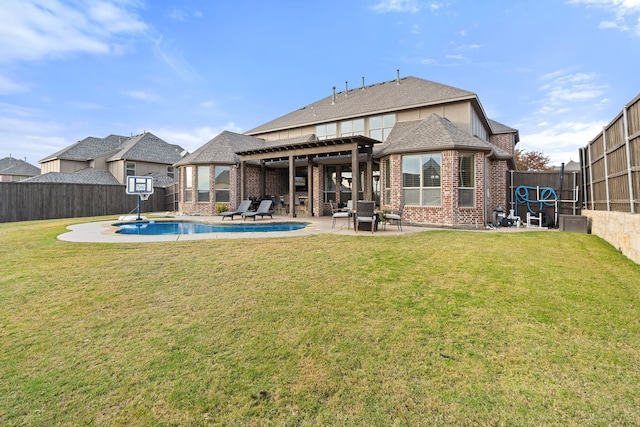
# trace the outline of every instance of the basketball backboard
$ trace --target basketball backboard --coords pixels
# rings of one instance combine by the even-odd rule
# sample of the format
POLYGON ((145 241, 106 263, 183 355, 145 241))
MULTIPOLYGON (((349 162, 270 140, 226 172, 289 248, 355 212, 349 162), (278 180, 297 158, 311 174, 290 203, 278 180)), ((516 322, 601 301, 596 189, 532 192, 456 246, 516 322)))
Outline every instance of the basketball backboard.
POLYGON ((153 194, 153 177, 145 176, 128 176, 127 179, 126 193, 134 195, 148 195, 153 194))

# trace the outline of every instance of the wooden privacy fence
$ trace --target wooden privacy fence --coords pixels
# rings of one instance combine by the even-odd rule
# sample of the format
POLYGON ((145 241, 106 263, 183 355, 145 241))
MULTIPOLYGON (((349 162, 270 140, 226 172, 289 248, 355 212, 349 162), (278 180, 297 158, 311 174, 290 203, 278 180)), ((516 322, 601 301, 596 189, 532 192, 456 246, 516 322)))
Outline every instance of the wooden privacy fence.
POLYGON ((580 159, 583 178, 582 186, 584 190, 584 205, 586 209, 638 213, 640 208, 640 94, 635 99, 625 106, 622 111, 610 124, 604 127, 602 132, 585 147, 580 149, 580 159))
MULTIPOLYGON (((0 184, 0 222, 8 222, 62 218, 85 217, 107 215, 122 215, 127 214, 137 209, 137 196, 126 194, 124 185, 100 185, 84 184, 9 182, 0 184)), ((165 204, 165 188, 155 188, 148 201, 141 201, 141 212, 153 212, 169 210, 165 204)))
MULTIPOLYGON (((541 172, 535 171, 509 171, 507 178, 508 189, 507 200, 508 204, 507 209, 513 209, 517 215, 524 220, 529 209, 526 203, 518 203, 516 195, 516 189, 521 186, 529 187, 530 199, 535 201, 536 189, 552 188, 559 200, 557 207, 557 212, 555 212, 555 206, 550 206, 542 205, 542 210, 548 214, 552 219, 556 215, 580 215, 582 203, 581 191, 579 189, 581 181, 580 173, 575 171, 564 171, 562 179, 562 188, 560 188, 560 179, 562 170, 556 171, 547 171, 541 172)), ((535 210, 540 204, 534 201, 529 205, 535 210)))

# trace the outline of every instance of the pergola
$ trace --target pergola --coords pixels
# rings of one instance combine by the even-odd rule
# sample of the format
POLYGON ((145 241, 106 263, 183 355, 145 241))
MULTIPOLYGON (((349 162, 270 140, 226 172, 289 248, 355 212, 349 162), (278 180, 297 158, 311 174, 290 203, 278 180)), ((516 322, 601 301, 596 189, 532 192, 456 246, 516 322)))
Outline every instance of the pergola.
MULTIPOLYGON (((372 154, 374 145, 382 142, 365 136, 355 136, 300 142, 293 144, 275 145, 237 152, 240 157, 241 200, 245 198, 245 171, 246 163, 250 161, 259 161, 261 166, 261 180, 264 194, 266 163, 286 160, 289 174, 289 193, 291 201, 295 200, 296 195, 295 186, 295 161, 302 159, 307 160, 307 181, 310 195, 309 200, 311 213, 313 210, 313 179, 312 168, 315 159, 336 156, 350 156, 352 167, 352 187, 356 192, 359 187, 359 154, 365 154, 366 170, 366 179, 370 184, 373 180, 373 161, 372 154)), ((365 188, 364 196, 365 200, 373 200, 372 186, 368 184, 365 188)), ((296 216, 295 203, 291 203, 289 214, 290 218, 296 216)))

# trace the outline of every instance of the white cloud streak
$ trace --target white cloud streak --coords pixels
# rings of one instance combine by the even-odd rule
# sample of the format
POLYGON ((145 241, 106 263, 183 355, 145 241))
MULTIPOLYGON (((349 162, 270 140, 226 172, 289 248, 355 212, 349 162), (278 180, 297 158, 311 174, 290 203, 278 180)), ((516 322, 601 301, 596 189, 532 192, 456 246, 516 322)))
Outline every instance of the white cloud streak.
POLYGON ((374 5, 372 8, 374 11, 382 13, 395 12, 400 12, 417 13, 420 9, 416 1, 412 0, 383 0, 374 5))
POLYGON ((33 61, 42 59, 63 57, 77 53, 104 54, 117 54, 123 50, 118 37, 143 34, 148 30, 148 26, 136 16, 131 7, 127 8, 127 2, 114 3, 102 0, 81 0, 71 3, 54 0, 3 0, 0 9, 0 62, 23 61, 33 61))
POLYGON ((569 0, 568 4, 584 5, 588 7, 595 7, 606 11, 614 16, 614 20, 604 20, 600 22, 599 29, 616 29, 620 31, 629 31, 632 27, 628 24, 627 20, 635 21, 632 25, 637 35, 640 35, 640 9, 640 0, 569 0))

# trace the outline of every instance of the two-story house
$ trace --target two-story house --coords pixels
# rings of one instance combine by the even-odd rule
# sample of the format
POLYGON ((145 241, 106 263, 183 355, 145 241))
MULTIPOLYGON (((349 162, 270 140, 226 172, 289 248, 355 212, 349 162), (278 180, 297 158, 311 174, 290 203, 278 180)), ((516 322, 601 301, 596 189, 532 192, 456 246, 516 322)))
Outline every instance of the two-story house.
POLYGON ((175 181, 174 164, 181 159, 186 152, 180 145, 169 144, 150 132, 145 132, 141 134, 130 137, 116 135, 110 135, 104 138, 88 137, 41 160, 42 175, 29 181, 44 182, 63 182, 105 184, 125 184, 128 176, 135 176, 148 175, 156 177, 158 181, 157 186, 165 186, 175 181))
MULTIPOLYGON (((397 79, 380 83, 332 92, 329 96, 248 131, 243 135, 224 132, 176 164, 180 173, 180 211, 197 213, 215 213, 214 204, 222 202, 235 206, 247 196, 270 197, 276 201, 287 198, 294 206, 304 202, 304 213, 315 216, 328 215, 330 201, 344 204, 348 200, 376 200, 381 208, 395 210, 403 203, 406 221, 423 224, 477 226, 489 221, 494 206, 506 206, 506 171, 514 168, 513 159, 514 148, 519 139, 518 131, 488 118, 476 94, 468 91, 414 77, 397 79)), ((303 210, 294 207, 289 215, 299 215, 303 210)))

